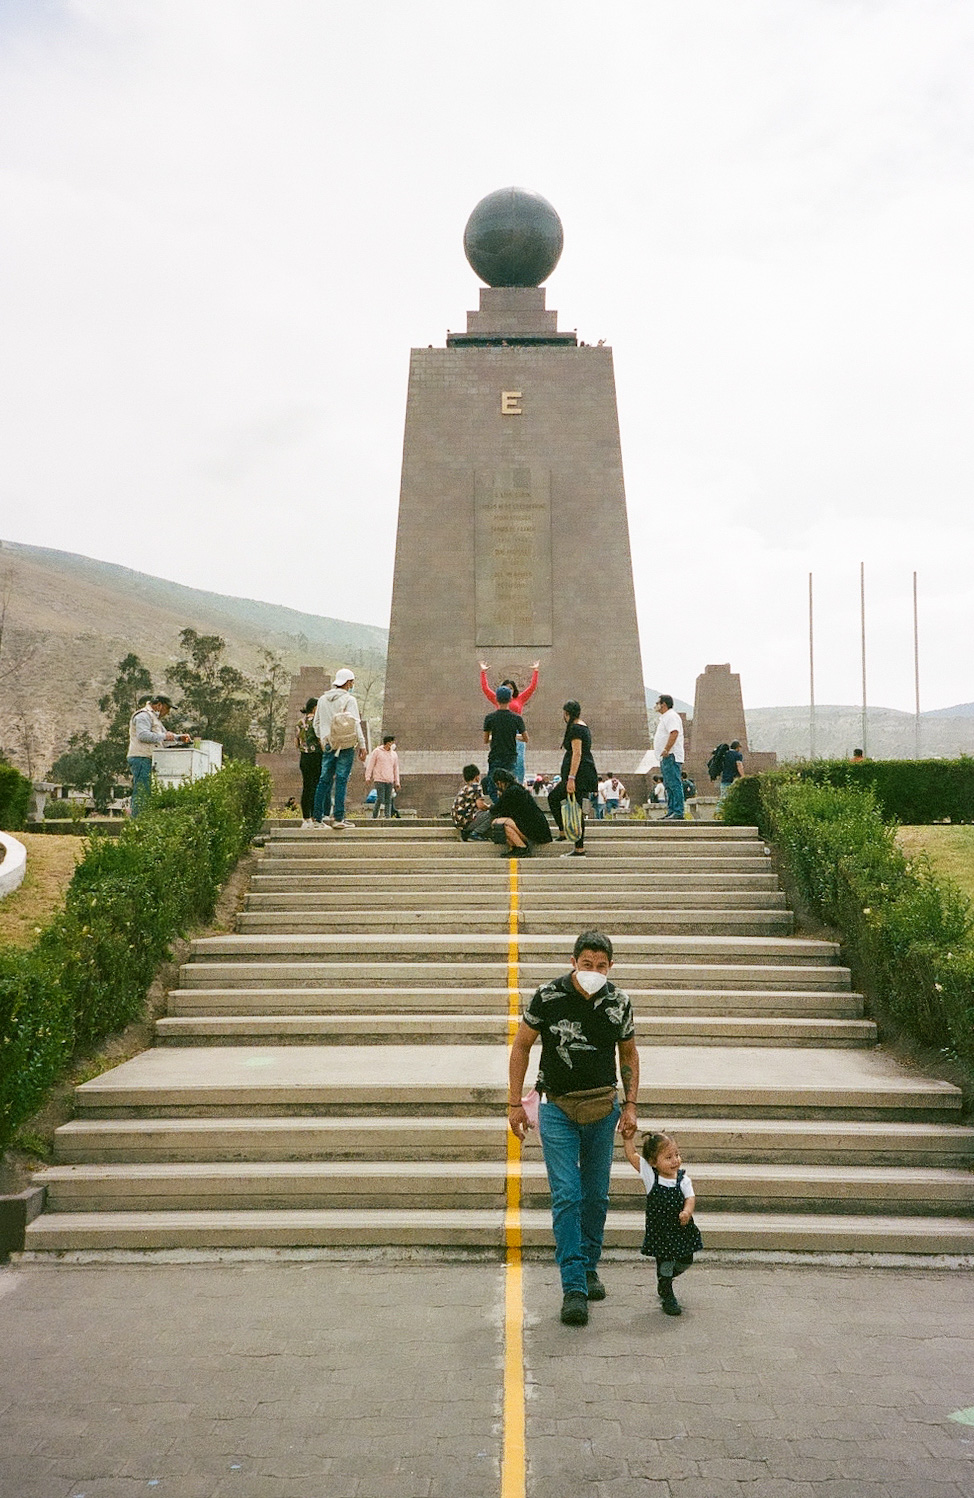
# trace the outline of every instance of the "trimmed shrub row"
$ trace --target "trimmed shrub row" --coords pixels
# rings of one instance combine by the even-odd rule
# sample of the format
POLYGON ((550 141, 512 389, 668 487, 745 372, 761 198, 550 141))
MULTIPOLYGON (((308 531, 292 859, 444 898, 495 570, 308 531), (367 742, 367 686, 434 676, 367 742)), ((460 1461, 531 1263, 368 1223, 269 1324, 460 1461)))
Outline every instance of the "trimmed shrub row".
POLYGON ((896 844, 895 826, 885 819, 879 796, 870 788, 811 783, 782 771, 738 780, 723 804, 724 821, 759 826, 764 836, 774 843, 799 894, 823 921, 840 929, 855 979, 879 1013, 925 1045, 948 1051, 968 1064, 974 1064, 974 913, 967 898, 950 880, 935 873, 925 855, 908 859, 896 844))
POLYGON ((905 825, 920 825, 946 821, 964 823, 974 822, 974 757, 963 756, 958 759, 851 761, 847 760, 821 761, 791 765, 759 777, 783 777, 788 780, 800 779, 814 784, 871 790, 884 817, 888 820, 895 819, 905 825))
POLYGON ((237 762, 189 787, 155 793, 147 809, 115 838, 93 836, 69 886, 64 906, 30 950, 0 952, 0 1151, 6 1146, 19 1124, 35 1110, 78 1046, 88 1045, 125 1025, 140 1013, 155 972, 176 935, 212 916, 219 888, 260 827, 269 801, 270 781, 266 771, 237 762))
POLYGON ((23 828, 30 804, 32 784, 29 778, 23 775, 14 767, 0 760, 0 830, 15 832, 23 828))

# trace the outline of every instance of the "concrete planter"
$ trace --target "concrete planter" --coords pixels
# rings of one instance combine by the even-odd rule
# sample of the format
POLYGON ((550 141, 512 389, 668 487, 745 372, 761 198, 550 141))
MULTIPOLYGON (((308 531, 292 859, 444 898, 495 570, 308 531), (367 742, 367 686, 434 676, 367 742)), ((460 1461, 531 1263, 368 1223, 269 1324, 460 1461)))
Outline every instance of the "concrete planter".
POLYGON ((5 853, 0 866, 0 898, 10 894, 22 884, 26 871, 27 852, 24 845, 8 833, 0 832, 0 845, 5 853))

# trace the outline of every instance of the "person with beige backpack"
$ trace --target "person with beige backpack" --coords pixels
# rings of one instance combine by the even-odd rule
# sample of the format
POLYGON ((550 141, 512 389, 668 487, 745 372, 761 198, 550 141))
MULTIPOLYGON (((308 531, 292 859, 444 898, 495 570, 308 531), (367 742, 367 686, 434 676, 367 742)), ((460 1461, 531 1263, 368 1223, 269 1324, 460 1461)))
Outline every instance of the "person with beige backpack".
POLYGON ((314 804, 313 818, 317 829, 353 829, 353 824, 345 821, 345 802, 347 785, 357 751, 359 760, 366 759, 366 745, 358 703, 350 689, 354 684, 354 673, 345 667, 336 673, 330 690, 319 697, 313 720, 314 731, 322 747, 322 766, 314 804), (335 814, 331 815, 333 789, 335 814))

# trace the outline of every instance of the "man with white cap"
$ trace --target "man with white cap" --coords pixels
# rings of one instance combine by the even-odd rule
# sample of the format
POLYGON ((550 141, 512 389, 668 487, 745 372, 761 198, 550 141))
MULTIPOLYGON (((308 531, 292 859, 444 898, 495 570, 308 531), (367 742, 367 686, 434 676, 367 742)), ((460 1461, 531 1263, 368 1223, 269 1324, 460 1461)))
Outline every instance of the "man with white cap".
POLYGON ((335 674, 332 688, 319 697, 312 724, 323 749, 321 774, 315 796, 313 819, 318 828, 350 829, 353 825, 345 820, 345 801, 347 785, 357 751, 359 759, 365 761, 366 745, 358 704, 350 689, 354 683, 354 672, 344 667, 335 674), (334 815, 331 815, 333 788, 334 792, 334 815))

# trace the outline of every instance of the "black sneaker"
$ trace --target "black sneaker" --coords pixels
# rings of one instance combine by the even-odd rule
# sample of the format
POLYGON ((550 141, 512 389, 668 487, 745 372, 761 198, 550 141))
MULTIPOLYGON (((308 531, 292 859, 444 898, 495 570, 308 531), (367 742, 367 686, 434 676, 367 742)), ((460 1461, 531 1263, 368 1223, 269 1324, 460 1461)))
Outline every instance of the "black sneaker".
POLYGON ((587 1297, 589 1301, 603 1301, 606 1297, 606 1289, 596 1270, 586 1271, 587 1297))
POLYGON ((589 1319, 588 1300, 586 1293, 578 1291, 569 1291, 564 1296, 560 1316, 561 1322, 567 1325, 583 1326, 587 1324, 589 1319))
POLYGON ((682 1308, 671 1287, 660 1295, 662 1309, 665 1314, 672 1316, 678 1316, 682 1314, 682 1308))

